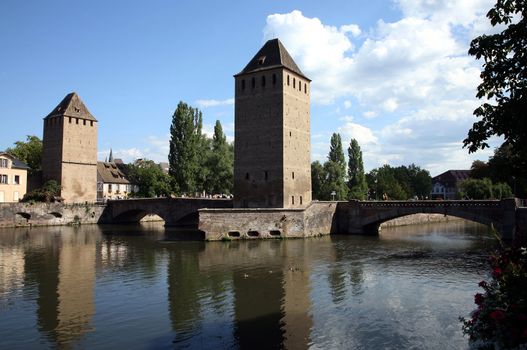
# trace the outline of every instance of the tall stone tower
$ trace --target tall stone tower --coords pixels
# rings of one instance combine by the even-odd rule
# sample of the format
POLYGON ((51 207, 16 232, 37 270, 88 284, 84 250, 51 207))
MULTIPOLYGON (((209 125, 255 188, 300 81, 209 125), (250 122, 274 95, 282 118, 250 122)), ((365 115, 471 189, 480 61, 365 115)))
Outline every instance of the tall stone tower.
POLYGON ((96 202, 97 176, 97 121, 88 110, 77 94, 73 92, 66 96, 54 110, 44 118, 44 126, 42 168, 44 181, 55 180, 61 185, 61 196, 67 203, 96 202))
POLYGON ((267 41, 241 72, 235 75, 235 150, 234 173, 234 207, 303 208, 311 202, 310 132, 310 80, 301 71, 281 42, 277 39, 267 41))

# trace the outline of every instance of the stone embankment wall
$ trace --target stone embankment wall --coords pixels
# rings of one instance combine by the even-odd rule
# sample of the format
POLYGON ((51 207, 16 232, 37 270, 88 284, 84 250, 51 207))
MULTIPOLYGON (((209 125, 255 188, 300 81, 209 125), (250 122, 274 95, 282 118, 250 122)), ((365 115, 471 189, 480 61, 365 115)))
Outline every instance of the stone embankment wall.
POLYGON ((381 224, 380 228, 387 227, 413 225, 431 223, 438 223, 445 222, 460 221, 464 219, 456 217, 450 216, 446 216, 442 214, 413 214, 406 216, 390 220, 381 224))
POLYGON ((205 232, 205 240, 274 238, 299 238, 331 233, 335 218, 336 203, 327 202, 318 202, 310 204, 309 208, 303 209, 204 209, 199 210, 199 229, 205 232))
POLYGON ((4 203, 0 205, 0 227, 46 226, 76 224, 97 224, 105 209, 105 205, 91 204, 73 204, 51 203, 4 203))

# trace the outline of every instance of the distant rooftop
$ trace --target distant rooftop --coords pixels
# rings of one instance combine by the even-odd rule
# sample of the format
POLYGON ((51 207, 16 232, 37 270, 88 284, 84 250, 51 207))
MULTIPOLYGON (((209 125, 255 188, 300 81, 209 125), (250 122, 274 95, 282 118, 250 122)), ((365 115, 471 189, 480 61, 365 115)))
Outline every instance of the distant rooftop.
POLYGON ((54 117, 63 116, 74 117, 88 120, 97 121, 89 111, 80 98, 74 91, 65 96, 63 100, 54 108, 52 112, 47 115, 44 119, 54 117))
POLYGON ((279 39, 273 39, 267 41, 263 46, 240 73, 236 74, 236 76, 274 68, 285 68, 297 74, 310 81, 300 69, 279 39))

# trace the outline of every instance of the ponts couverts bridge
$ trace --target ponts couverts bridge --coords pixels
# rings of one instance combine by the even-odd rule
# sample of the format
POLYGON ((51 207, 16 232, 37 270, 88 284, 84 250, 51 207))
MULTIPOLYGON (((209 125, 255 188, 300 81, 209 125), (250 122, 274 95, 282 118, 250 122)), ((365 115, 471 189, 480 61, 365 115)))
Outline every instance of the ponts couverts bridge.
POLYGON ((239 238, 263 238, 276 236, 291 237, 304 237, 322 234, 377 234, 382 223, 396 218, 419 213, 433 213, 461 218, 494 227, 504 239, 509 240, 522 233, 527 225, 527 208, 522 206, 519 199, 490 200, 394 201, 360 201, 312 202, 305 208, 233 208, 233 201, 224 199, 160 198, 149 199, 113 200, 108 202, 105 213, 101 218, 101 223, 129 223, 138 222, 148 214, 155 214, 162 218, 167 226, 176 226, 196 228, 203 230, 206 239, 239 238))
POLYGON ((252 238, 289 237, 305 237, 323 234, 341 233, 346 234, 377 234, 381 223, 395 218, 418 213, 435 213, 453 216, 492 226, 506 239, 512 239, 526 226, 527 208, 520 208, 520 200, 508 199, 497 201, 381 201, 318 202, 311 199, 310 118, 310 81, 277 38, 266 42, 263 46, 235 78, 235 125, 234 200, 192 199, 175 198, 165 199, 143 199, 110 201, 101 220, 117 223, 138 221, 147 214, 156 214, 165 220, 166 225, 192 225, 204 233, 204 238, 210 240, 252 238))

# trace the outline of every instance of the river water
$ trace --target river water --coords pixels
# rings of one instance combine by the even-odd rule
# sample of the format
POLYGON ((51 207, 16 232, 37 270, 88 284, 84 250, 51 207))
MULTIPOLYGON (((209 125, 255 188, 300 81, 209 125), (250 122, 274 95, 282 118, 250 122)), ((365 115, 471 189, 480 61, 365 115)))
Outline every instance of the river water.
POLYGON ((463 337, 459 317, 468 315, 474 307, 473 296, 478 290, 478 282, 487 277, 487 252, 496 244, 485 227, 461 221, 445 224, 432 224, 384 229, 378 237, 336 236, 306 239, 218 242, 180 241, 181 232, 164 229, 161 224, 146 224, 135 226, 87 226, 0 230, 0 349, 76 348, 81 349, 235 349, 462 349, 468 347, 467 339, 463 337))

